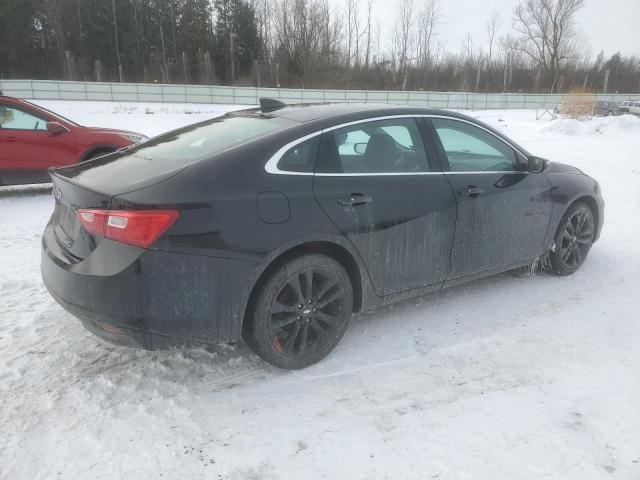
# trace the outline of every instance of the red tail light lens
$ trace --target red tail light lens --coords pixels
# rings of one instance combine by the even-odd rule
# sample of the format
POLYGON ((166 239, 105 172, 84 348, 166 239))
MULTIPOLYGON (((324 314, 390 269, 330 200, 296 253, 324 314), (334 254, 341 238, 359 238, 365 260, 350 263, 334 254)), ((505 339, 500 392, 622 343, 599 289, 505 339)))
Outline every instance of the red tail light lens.
POLYGON ((145 248, 149 247, 179 218, 179 212, 175 210, 109 210, 79 209, 77 213, 80 221, 87 231, 95 235, 105 237, 118 242, 145 248))

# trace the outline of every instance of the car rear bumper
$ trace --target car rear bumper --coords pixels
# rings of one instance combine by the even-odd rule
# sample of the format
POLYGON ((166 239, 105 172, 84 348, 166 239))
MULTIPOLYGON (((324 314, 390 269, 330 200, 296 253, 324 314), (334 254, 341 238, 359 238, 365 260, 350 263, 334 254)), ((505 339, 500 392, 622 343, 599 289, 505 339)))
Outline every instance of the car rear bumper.
POLYGON ((41 272, 44 283, 52 296, 61 306, 80 319, 86 328, 103 339, 119 345, 155 349, 206 343, 217 343, 239 339, 241 334, 242 320, 250 292, 251 279, 254 271, 254 263, 232 259, 141 249, 113 242, 108 249, 96 250, 86 259, 75 264, 67 263, 60 253, 60 248, 50 223, 45 230, 42 242, 41 272))
POLYGON ((157 350, 181 347, 188 347, 210 342, 201 342, 156 334, 149 331, 135 329, 121 326, 119 319, 112 318, 78 306, 70 304, 50 291, 50 293, 57 303, 70 313, 80 320, 83 326, 92 333, 98 337, 112 344, 125 347, 140 348, 148 350, 157 350))

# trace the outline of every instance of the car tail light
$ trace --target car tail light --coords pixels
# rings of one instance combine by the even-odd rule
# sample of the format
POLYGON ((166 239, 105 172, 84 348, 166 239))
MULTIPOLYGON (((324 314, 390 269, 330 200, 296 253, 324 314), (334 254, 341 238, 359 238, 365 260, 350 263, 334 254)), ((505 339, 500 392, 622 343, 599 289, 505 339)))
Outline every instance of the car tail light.
POLYGON ((175 210, 111 210, 79 209, 77 213, 80 221, 87 231, 93 234, 123 243, 145 248, 149 247, 179 218, 179 212, 175 210))

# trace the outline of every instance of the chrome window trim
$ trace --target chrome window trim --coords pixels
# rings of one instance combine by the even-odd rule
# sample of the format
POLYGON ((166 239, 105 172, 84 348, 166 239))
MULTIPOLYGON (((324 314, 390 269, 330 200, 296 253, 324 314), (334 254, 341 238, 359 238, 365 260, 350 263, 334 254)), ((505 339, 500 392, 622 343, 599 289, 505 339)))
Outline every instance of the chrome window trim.
POLYGON ((417 171, 415 172, 363 172, 357 173, 355 172, 351 173, 347 172, 337 173, 315 173, 315 176, 322 177, 346 177, 369 176, 373 177, 376 176, 405 176, 428 175, 442 175, 447 172, 429 172, 417 171))
POLYGON ((274 153, 265 165, 266 173, 286 175, 293 175, 310 176, 314 175, 314 172, 297 172, 280 170, 277 165, 284 155, 287 152, 294 147, 308 140, 321 135, 323 131, 322 130, 306 135, 286 144, 274 153))
MULTIPOLYGON (((384 172, 378 173, 374 172, 350 173, 348 172, 344 173, 315 173, 315 176, 323 177, 346 176, 344 177, 367 176, 394 176, 437 175, 447 175, 470 174, 528 174, 528 172, 510 170, 512 171, 459 171, 453 172, 449 171, 443 172, 444 171, 430 172, 384 172)), ((305 175, 313 175, 309 173, 305 173, 305 175)))
POLYGON ((528 157, 512 144, 488 129, 471 121, 445 115, 425 114, 400 114, 363 119, 344 123, 326 128, 301 137, 286 144, 275 152, 265 164, 265 170, 267 173, 280 175, 317 176, 388 176, 421 175, 452 174, 477 174, 516 173, 525 174, 529 172, 513 170, 507 171, 467 171, 411 172, 357 173, 329 173, 297 172, 280 170, 277 165, 284 154, 294 147, 308 140, 316 137, 324 133, 358 124, 384 120, 403 118, 438 118, 466 123, 476 127, 490 134, 511 148, 526 159, 528 157))

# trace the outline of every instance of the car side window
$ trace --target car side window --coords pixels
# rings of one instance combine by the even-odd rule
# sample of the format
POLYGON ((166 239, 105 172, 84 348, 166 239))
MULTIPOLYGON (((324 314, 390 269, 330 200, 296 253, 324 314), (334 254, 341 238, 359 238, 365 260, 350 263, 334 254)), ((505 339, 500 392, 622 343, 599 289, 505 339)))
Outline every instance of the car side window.
POLYGON ((510 146, 493 135, 480 128, 464 122, 453 120, 434 118, 432 122, 447 157, 451 171, 467 172, 496 171, 516 171, 516 153, 510 146))
POLYGON ((415 119, 409 118, 382 120, 361 123, 323 133, 316 173, 372 173, 406 173, 428 171, 427 157, 415 119))
POLYGON ((47 122, 46 120, 11 106, 0 104, 0 128, 4 129, 19 130, 46 131, 47 127, 47 122))
POLYGON ((278 162, 277 166, 279 170, 289 172, 297 172, 312 173, 314 170, 315 162, 318 150, 320 139, 319 135, 316 137, 296 145, 285 153, 278 162))

